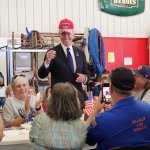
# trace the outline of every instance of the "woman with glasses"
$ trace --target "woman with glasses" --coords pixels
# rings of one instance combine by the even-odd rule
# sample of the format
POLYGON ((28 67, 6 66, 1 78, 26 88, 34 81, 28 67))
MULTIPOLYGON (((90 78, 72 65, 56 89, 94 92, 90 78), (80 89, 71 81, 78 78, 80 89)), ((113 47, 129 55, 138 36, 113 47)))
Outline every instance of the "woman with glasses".
POLYGON ((29 89, 29 83, 25 76, 21 75, 16 75, 18 76, 14 76, 12 79, 11 85, 13 90, 14 96, 12 96, 9 98, 7 100, 4 107, 3 111, 3 115, 6 127, 10 127, 14 126, 17 127, 24 123, 26 123, 32 121, 35 116, 41 111, 41 106, 40 104, 37 106, 35 98, 29 95, 28 91, 29 89))

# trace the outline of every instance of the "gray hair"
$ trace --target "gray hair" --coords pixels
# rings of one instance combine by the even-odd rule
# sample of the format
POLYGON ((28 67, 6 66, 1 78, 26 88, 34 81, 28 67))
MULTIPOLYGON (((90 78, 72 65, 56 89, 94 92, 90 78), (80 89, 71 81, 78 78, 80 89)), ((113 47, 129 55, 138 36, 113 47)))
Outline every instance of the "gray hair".
POLYGON ((50 100, 49 100, 47 108, 47 115, 51 118, 57 120, 65 120, 63 121, 74 120, 79 119, 81 117, 82 113, 79 103, 80 103, 77 94, 78 96, 77 91, 73 85, 69 83, 56 83, 52 89, 50 100))

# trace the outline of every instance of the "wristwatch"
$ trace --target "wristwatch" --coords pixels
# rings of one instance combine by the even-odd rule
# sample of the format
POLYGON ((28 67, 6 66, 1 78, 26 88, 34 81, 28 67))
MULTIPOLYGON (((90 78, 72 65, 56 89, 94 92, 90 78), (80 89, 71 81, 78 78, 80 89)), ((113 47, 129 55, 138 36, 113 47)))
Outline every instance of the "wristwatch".
POLYGON ((20 114, 21 117, 25 119, 27 116, 28 115, 22 114, 20 114))

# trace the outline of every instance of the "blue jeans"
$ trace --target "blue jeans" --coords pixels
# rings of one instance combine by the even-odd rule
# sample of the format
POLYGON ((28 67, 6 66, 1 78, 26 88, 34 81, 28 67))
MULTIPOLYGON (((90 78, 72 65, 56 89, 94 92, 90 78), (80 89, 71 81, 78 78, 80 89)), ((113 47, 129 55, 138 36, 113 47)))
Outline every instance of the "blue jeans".
POLYGON ((5 103, 5 97, 0 97, 0 106, 2 106, 2 109, 5 103))

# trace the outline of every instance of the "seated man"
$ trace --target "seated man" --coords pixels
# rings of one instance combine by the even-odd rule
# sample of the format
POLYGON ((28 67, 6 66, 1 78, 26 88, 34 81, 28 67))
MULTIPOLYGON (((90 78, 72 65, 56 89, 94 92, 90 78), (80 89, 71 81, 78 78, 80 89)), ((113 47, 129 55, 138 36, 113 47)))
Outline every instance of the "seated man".
MULTIPOLYGON (((100 114, 95 118, 95 123, 90 125, 88 129, 87 137, 86 141, 88 145, 93 145, 97 143, 97 150, 104 150, 109 149, 115 147, 130 147, 139 146, 150 145, 150 105, 142 101, 142 102, 138 101, 132 96, 132 92, 135 84, 135 79, 133 74, 131 70, 124 67, 119 67, 121 68, 115 68, 110 75, 110 91, 111 97, 114 103, 114 105, 111 109, 100 114)), ((98 103, 94 103, 98 105, 103 105, 99 103, 101 102, 98 103)))
POLYGON ((5 123, 5 126, 8 127, 16 126, 20 126, 20 124, 28 122, 33 120, 33 116, 34 118, 38 112, 39 113, 41 109, 41 107, 40 103, 37 103, 35 98, 32 98, 34 97, 28 95, 29 84, 27 79, 22 75, 17 75, 13 77, 11 85, 14 93, 14 96, 9 97, 7 100, 3 109, 3 115, 5 123))
POLYGON ((136 82, 134 90, 135 92, 134 91, 134 95, 138 100, 147 101, 145 102, 150 103, 150 67, 148 66, 142 66, 138 67, 135 71, 134 69, 133 72, 135 76, 136 82))

